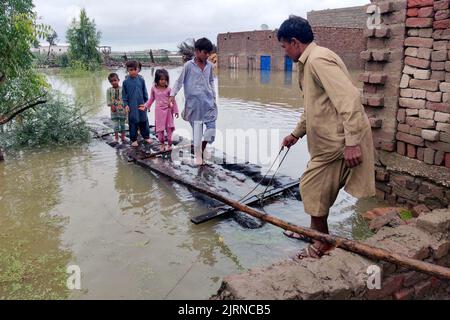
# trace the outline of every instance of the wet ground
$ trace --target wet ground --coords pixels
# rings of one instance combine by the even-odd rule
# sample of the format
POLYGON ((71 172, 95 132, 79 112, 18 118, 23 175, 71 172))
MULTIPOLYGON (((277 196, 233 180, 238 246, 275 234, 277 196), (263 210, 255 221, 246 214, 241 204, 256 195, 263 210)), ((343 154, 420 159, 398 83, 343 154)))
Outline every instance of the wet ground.
MULTIPOLYGON (((203 201, 187 189, 127 161, 115 150, 98 139, 85 146, 61 148, 49 150, 32 150, 8 154, 6 161, 0 164, 0 298, 141 299, 206 299, 217 291, 223 276, 258 266, 264 266, 283 259, 304 245, 284 237, 279 229, 268 225, 252 230, 246 229, 233 218, 214 220, 202 225, 194 225, 189 220, 194 216, 208 212, 208 201, 203 201), (82 271, 81 290, 69 291, 65 285, 65 268, 70 265, 78 265, 82 271)), ((223 71, 218 75, 219 109, 218 130, 224 133, 214 145, 222 152, 240 155, 235 144, 228 139, 226 129, 250 130, 248 134, 256 134, 256 142, 245 139, 247 161, 261 165, 263 173, 268 168, 278 152, 280 140, 292 130, 300 115, 302 102, 299 98, 296 74, 274 73, 269 74, 223 71), (260 154, 251 151, 257 143, 260 154)), ((67 94, 89 108, 91 122, 108 115, 104 97, 108 84, 104 73, 87 76, 73 76, 50 72, 48 76, 53 87, 67 94)), ((352 238, 365 237, 367 230, 357 214, 380 204, 373 200, 359 201, 342 192, 332 211, 330 220, 332 233, 352 238)), ((268 213, 297 224, 307 226, 309 222, 301 203, 292 197, 285 197, 267 205, 265 209, 268 213)), ((288 155, 280 170, 280 174, 296 179, 300 177, 308 160, 306 143, 302 140, 288 155)), ((189 136, 190 130, 183 120, 177 119, 177 135, 189 136)), ((142 73, 150 88, 154 70, 144 69, 142 73)), ((243 184, 235 189, 244 194, 252 188, 253 184, 243 184)), ((179 68, 169 70, 173 82, 180 72, 179 68)), ((210 171, 207 179, 221 179, 219 174, 215 176, 210 171)), ((222 179, 223 183, 232 183, 238 185, 236 181, 222 179)), ((181 106, 184 98, 181 93, 177 98, 181 106)), ((119 75, 124 78, 124 70, 118 70, 119 75)))

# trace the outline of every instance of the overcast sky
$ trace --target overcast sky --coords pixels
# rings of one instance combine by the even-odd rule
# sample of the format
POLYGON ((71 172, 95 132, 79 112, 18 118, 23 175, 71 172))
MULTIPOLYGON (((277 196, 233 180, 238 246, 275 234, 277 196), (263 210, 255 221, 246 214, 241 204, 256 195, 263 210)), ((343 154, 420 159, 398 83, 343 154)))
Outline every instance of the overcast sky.
POLYGON ((59 35, 59 43, 65 42, 65 33, 68 25, 74 17, 78 16, 81 8, 85 8, 89 17, 94 18, 98 28, 102 33, 101 45, 110 45, 114 51, 123 50, 165 49, 174 50, 180 42, 188 38, 208 37, 216 44, 217 33, 254 30, 259 29, 262 24, 267 24, 270 29, 276 29, 291 13, 305 17, 308 11, 364 5, 370 2, 369 0, 225 0, 218 1, 214 0, 205 1, 195 0, 107 0, 33 0, 36 10, 42 22, 53 27, 59 35))

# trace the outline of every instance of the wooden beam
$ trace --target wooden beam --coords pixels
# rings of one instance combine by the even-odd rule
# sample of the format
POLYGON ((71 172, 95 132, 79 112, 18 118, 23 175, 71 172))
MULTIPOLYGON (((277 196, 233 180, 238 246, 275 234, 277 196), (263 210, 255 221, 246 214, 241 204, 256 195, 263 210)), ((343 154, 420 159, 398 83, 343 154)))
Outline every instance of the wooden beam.
POLYGON ((168 178, 193 190, 204 194, 234 208, 239 211, 243 212, 286 230, 300 234, 315 240, 330 244, 335 247, 367 257, 374 260, 381 260, 416 271, 434 276, 443 279, 450 280, 450 268, 447 268, 411 258, 382 249, 365 244, 357 241, 322 233, 315 230, 291 224, 273 216, 264 213, 255 209, 211 191, 206 188, 199 185, 195 185, 172 173, 167 172, 161 169, 151 165, 151 160, 144 161, 136 159, 136 163, 140 165, 168 178))
MULTIPOLYGON (((198 225, 222 216, 230 214, 236 211, 236 209, 230 206, 223 206, 218 208, 217 208, 212 211, 205 214, 201 215, 191 218, 191 222, 198 225)), ((275 188, 265 193, 264 196, 263 201, 267 200, 276 196, 288 190, 299 186, 299 182, 295 182, 288 184, 278 188, 275 188)), ((247 206, 256 204, 260 202, 263 194, 258 194, 260 195, 255 195, 245 201, 239 202, 247 206)))

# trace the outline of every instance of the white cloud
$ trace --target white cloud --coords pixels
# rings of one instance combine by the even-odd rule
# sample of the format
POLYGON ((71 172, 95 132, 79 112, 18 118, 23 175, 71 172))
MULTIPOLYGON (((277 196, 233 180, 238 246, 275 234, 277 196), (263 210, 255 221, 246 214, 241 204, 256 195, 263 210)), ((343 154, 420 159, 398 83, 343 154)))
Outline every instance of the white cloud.
POLYGON ((206 36, 215 42, 218 33, 224 32, 252 30, 259 29, 262 24, 268 24, 271 29, 277 28, 291 13, 306 17, 308 11, 368 4, 370 0, 326 0, 322 1, 312 0, 224 0, 220 1, 180 0, 127 0, 102 0, 96 1, 90 0, 34 0, 36 10, 44 23, 51 25, 57 32, 61 42, 65 41, 65 33, 68 25, 74 16, 78 15, 80 8, 86 8, 89 17, 95 19, 98 28, 102 33, 102 44, 111 45, 114 50, 138 50, 150 48, 165 48, 171 50, 175 49, 178 43, 188 38, 195 38, 206 36))

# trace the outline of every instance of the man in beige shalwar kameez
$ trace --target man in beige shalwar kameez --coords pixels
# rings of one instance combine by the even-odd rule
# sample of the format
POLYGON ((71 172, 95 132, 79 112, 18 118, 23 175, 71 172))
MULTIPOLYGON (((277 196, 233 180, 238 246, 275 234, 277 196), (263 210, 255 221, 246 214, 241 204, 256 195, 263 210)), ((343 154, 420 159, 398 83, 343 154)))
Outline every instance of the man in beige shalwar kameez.
MULTIPOLYGON (((329 210, 335 201, 341 188, 345 186, 345 191, 358 198, 369 197, 375 195, 374 154, 370 123, 361 103, 360 92, 353 84, 347 69, 343 62, 333 51, 315 44, 312 30, 307 20, 299 17, 292 16, 283 23, 278 32, 278 38, 287 55, 294 61, 298 61, 300 86, 304 97, 304 111, 297 126, 289 136, 284 139, 283 145, 290 148, 306 135, 311 158, 306 170, 301 179, 300 189, 305 212, 311 216, 311 228, 324 233, 329 233, 327 221, 329 210)), ((329 245, 316 241, 296 256, 300 259, 307 257, 319 258, 330 249, 329 245)), ((302 239, 300 235, 284 233, 289 236, 302 239)))

